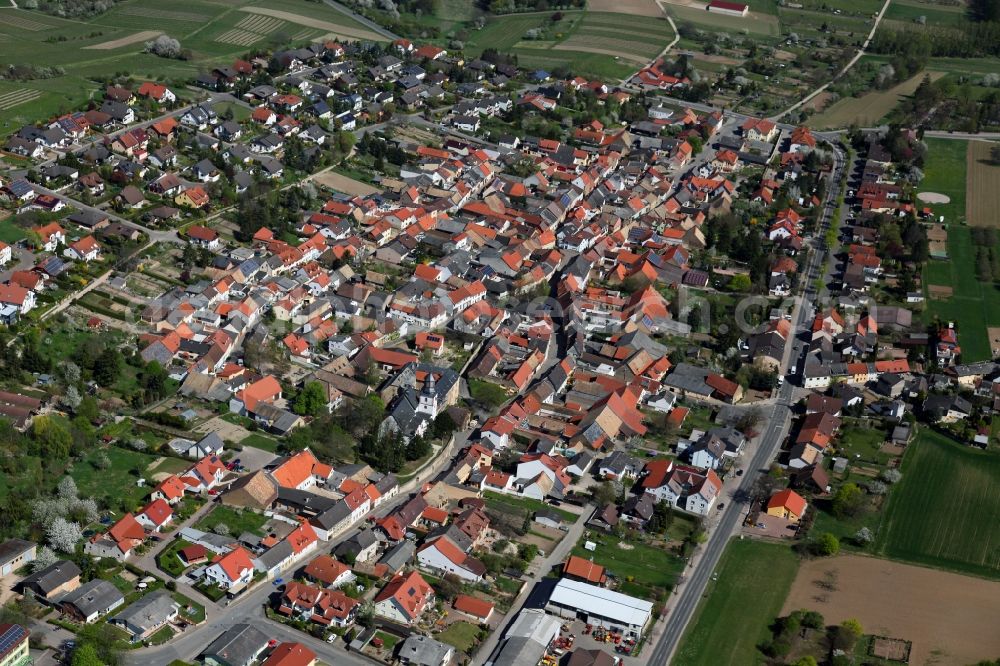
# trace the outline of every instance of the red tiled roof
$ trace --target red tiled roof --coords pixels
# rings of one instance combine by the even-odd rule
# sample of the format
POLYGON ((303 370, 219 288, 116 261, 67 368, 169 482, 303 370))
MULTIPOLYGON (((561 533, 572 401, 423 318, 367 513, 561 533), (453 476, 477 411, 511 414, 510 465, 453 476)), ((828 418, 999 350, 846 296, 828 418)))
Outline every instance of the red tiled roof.
POLYGON ((490 616, 494 609, 494 604, 468 595, 461 594, 456 596, 453 606, 455 609, 467 614, 484 620, 490 616))

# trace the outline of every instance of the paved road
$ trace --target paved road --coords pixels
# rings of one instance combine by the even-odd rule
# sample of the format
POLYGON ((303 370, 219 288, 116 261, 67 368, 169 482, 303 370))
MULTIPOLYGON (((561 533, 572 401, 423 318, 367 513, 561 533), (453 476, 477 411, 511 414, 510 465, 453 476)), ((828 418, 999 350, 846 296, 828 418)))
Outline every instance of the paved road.
POLYGON ((399 39, 399 36, 380 25, 353 11, 335 0, 324 0, 325 4, 338 11, 346 15, 375 32, 390 40, 394 40, 399 39))
POLYGON ((527 578, 527 583, 523 587, 521 592, 511 604, 510 610, 505 616, 505 624, 497 627, 481 645, 477 652, 476 663, 483 663, 491 657, 509 624, 515 618, 521 607, 539 581, 556 565, 564 561, 583 534, 586 522, 595 508, 588 504, 583 507, 582 512, 577 520, 567 531, 559 543, 541 562, 527 578))
MULTIPOLYGON (((666 664, 670 661, 716 567, 732 535, 738 530, 745 513, 745 503, 739 499, 730 502, 719 518, 706 543, 692 559, 684 581, 676 587, 675 594, 667 605, 667 620, 651 651, 631 663, 666 664)), ((796 399, 797 391, 790 382, 785 382, 778 392, 778 399, 766 421, 767 425, 736 494, 736 498, 749 497, 756 477, 767 469, 778 453, 792 416, 791 407, 796 399)), ((832 209, 839 194, 839 179, 844 166, 844 156, 838 149, 835 153, 835 169, 826 198, 823 222, 815 237, 818 246, 811 255, 805 273, 810 275, 818 271, 826 254, 822 245, 825 232, 831 221, 832 209)), ((792 315, 791 344, 786 345, 781 371, 785 371, 795 354, 796 362, 803 346, 796 338, 809 321, 812 304, 810 293, 811 284, 807 281, 803 286, 807 291, 797 302, 792 315)))
MULTIPOLYGON (((273 637, 283 640, 297 640, 310 646, 319 656, 320 660, 330 664, 370 664, 367 658, 348 653, 341 644, 331 645, 267 619, 263 613, 263 607, 276 588, 269 584, 262 584, 227 605, 213 604, 194 591, 194 597, 206 605, 207 623, 186 631, 164 645, 138 649, 127 653, 126 663, 137 666, 149 666, 166 664, 178 658, 189 662, 226 629, 236 623, 251 622, 273 637)), ((450 446, 441 450, 429 465, 401 486, 397 495, 369 514, 368 518, 385 516, 407 501, 411 492, 429 479, 435 478, 451 465, 456 454, 465 444, 470 432, 458 433, 450 446)), ((352 526, 324 545, 319 552, 330 552, 341 542, 355 533, 356 528, 352 526)), ((142 562, 152 571, 156 571, 155 562, 150 563, 145 557, 142 562)), ((364 520, 357 525, 364 526, 364 520)))

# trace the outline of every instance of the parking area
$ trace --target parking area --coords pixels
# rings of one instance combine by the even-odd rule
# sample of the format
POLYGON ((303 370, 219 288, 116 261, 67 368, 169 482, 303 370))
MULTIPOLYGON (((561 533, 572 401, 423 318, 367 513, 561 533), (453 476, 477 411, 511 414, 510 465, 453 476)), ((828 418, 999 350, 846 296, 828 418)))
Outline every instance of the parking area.
POLYGON ((243 450, 238 452, 234 459, 239 459, 240 463, 246 472, 254 472, 261 469, 275 458, 276 454, 249 446, 244 446, 243 450))
POLYGON ((742 531, 745 534, 752 536, 778 538, 794 538, 798 527, 798 523, 784 518, 768 515, 761 513, 753 526, 745 526, 742 531))
POLYGON ((613 651, 617 657, 630 655, 631 647, 635 644, 634 640, 623 638, 622 633, 590 626, 581 620, 565 621, 560 638, 567 639, 572 636, 572 650, 578 649, 591 650, 598 649, 609 653, 613 651))

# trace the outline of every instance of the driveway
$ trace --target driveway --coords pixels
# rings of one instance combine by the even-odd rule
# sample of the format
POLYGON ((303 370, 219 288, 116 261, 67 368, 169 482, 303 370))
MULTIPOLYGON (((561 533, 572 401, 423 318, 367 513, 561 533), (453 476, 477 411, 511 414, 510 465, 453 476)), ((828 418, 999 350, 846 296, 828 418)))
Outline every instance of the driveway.
POLYGON ((514 599, 506 616, 504 626, 491 633, 478 650, 478 655, 484 658, 492 655, 509 624, 516 616, 536 585, 555 565, 564 562, 583 534, 586 522, 594 510, 593 505, 584 505, 582 512, 577 520, 566 532, 563 539, 545 558, 540 561, 536 559, 529 568, 530 573, 526 572, 525 583, 520 594, 514 599))
POLYGON ((16 260, 6 266, 4 271, 0 272, 0 282, 7 282, 15 271, 24 271, 29 270, 35 266, 37 258, 35 254, 28 250, 14 246, 11 247, 12 251, 16 260))

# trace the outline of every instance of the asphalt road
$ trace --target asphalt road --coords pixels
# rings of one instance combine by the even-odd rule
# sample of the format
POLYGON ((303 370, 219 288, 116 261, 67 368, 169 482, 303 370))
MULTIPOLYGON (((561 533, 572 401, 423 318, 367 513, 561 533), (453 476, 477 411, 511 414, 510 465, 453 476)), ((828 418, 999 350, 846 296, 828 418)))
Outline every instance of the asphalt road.
MULTIPOLYGON (((372 663, 368 658, 347 652, 342 644, 329 644, 266 618, 263 610, 269 596, 278 589, 264 582, 225 606, 223 602, 213 604, 199 595, 193 596, 206 606, 207 621, 203 624, 185 631, 164 645, 142 648, 127 652, 125 662, 131 666, 158 666, 167 664, 176 659, 190 662, 220 634, 233 625, 246 622, 253 624, 273 638, 286 641, 298 641, 307 645, 316 652, 320 660, 328 664, 346 664, 351 666, 372 663)), ((456 454, 465 445, 469 432, 457 433, 451 446, 441 450, 430 466, 401 486, 397 495, 374 511, 368 514, 367 518, 385 516, 410 499, 410 493, 424 482, 439 475, 451 465, 456 454)), ((328 553, 340 543, 365 526, 365 522, 361 521, 325 544, 315 554, 328 553)), ((305 563, 298 562, 296 568, 305 563)))
MULTIPOLYGON (((692 560, 684 581, 678 586, 674 603, 668 606, 667 622, 651 651, 645 654, 634 663, 667 664, 677 648, 685 629, 692 618, 723 552, 742 521, 746 509, 745 502, 731 501, 721 515, 703 547, 692 560)), ((749 464, 736 496, 744 498, 749 497, 756 477, 765 471, 778 454, 792 416, 791 405, 795 403, 797 390, 790 381, 786 381, 778 391, 778 399, 766 421, 768 425, 749 464)), ((835 169, 826 198, 823 222, 815 237, 817 245, 811 255, 805 275, 812 275, 820 270, 825 253, 823 236, 831 220, 832 208, 839 194, 839 179, 844 166, 844 156, 838 150, 835 154, 835 169)), ((797 337, 809 320, 812 306, 808 290, 798 301, 793 311, 791 344, 787 345, 782 370, 787 369, 794 355, 797 366, 803 346, 797 337)), ((805 281, 804 288, 811 289, 811 282, 805 281)))

